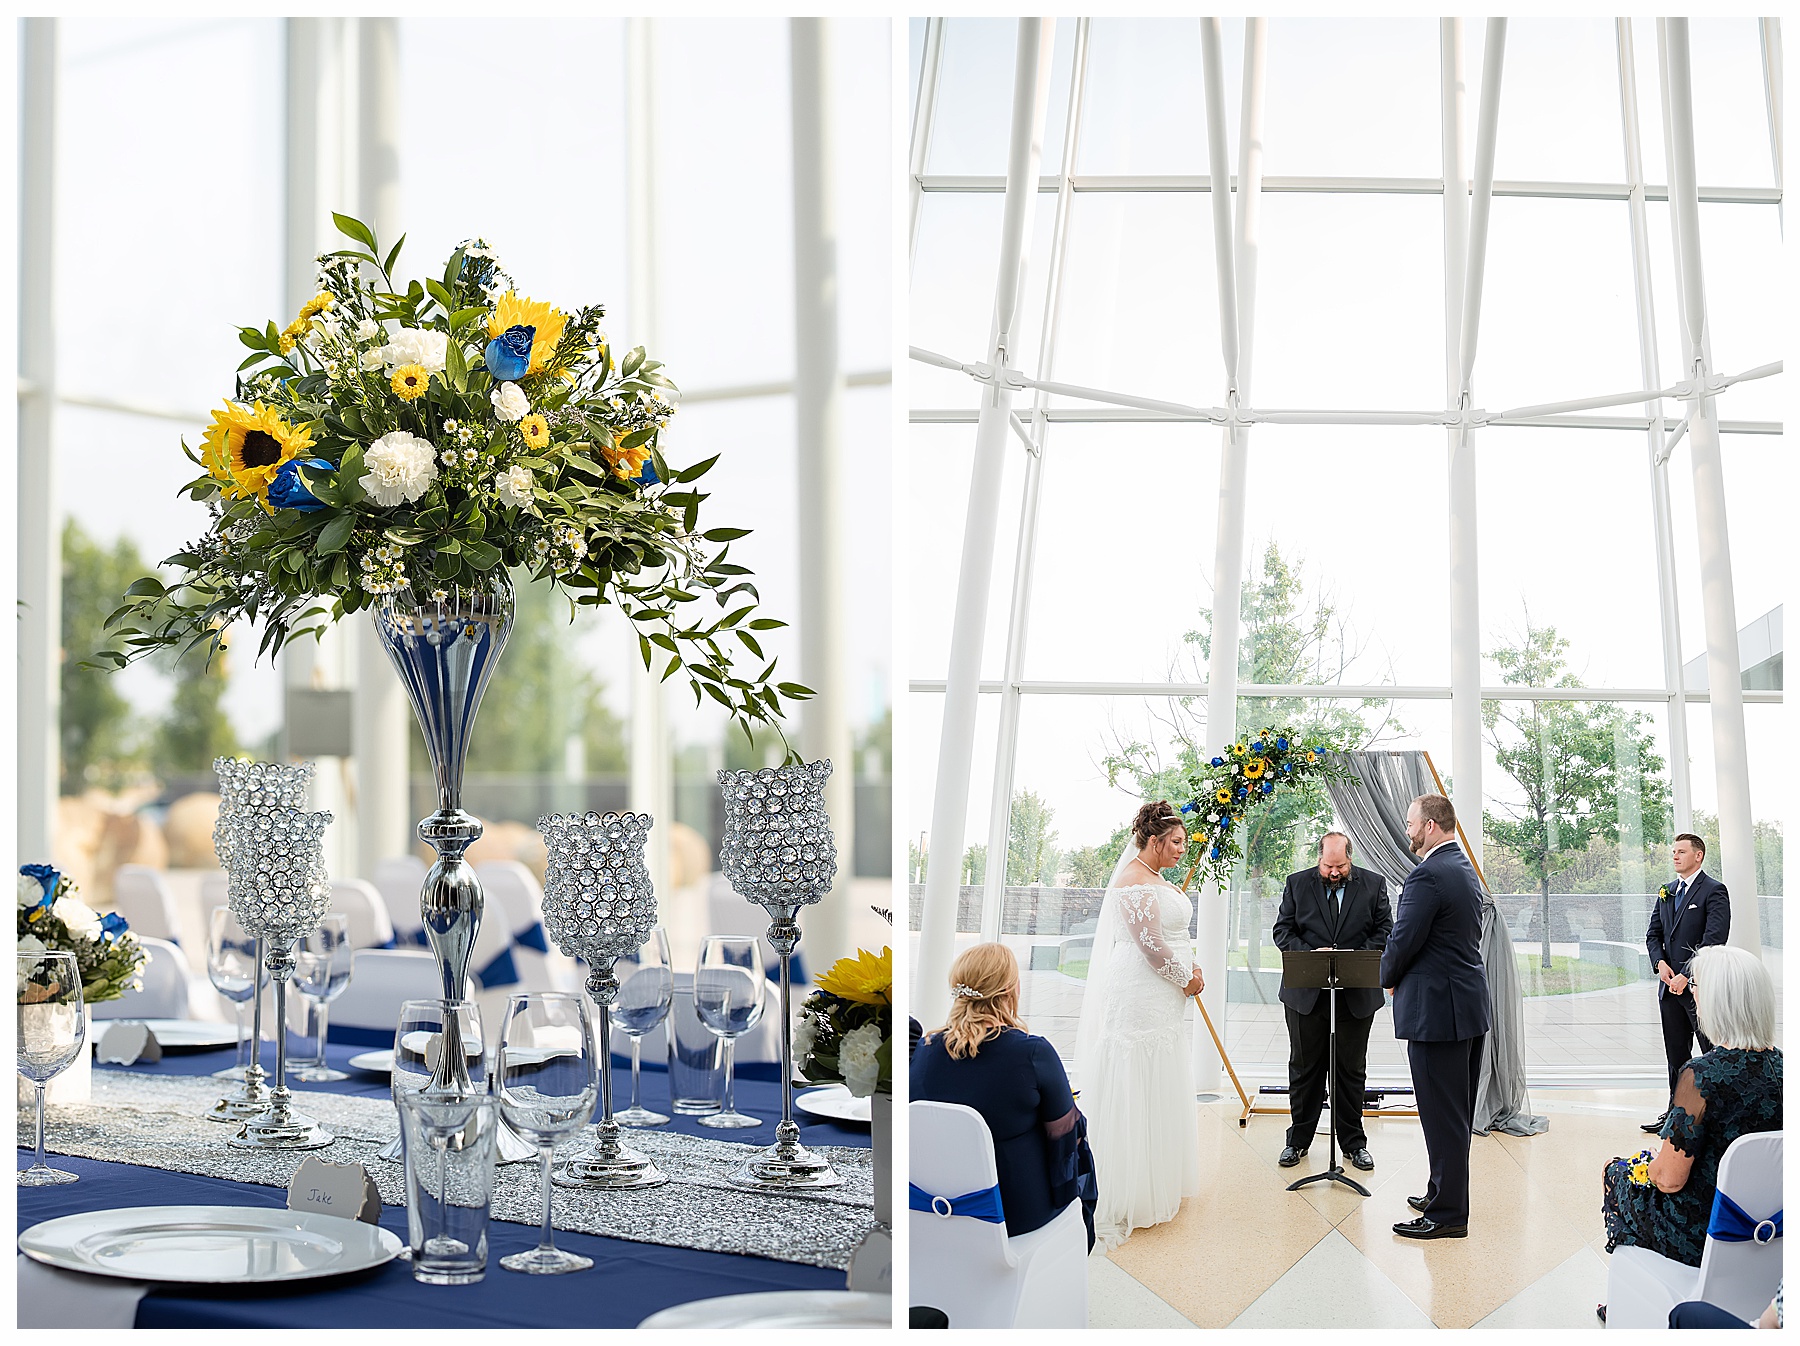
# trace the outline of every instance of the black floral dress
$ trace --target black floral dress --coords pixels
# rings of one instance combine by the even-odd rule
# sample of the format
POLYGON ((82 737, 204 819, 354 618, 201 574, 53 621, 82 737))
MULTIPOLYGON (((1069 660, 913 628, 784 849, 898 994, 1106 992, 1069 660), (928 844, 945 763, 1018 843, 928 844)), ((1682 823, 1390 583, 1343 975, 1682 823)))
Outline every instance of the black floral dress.
POLYGON ((1782 1055, 1778 1048, 1758 1051, 1716 1047, 1684 1066, 1661 1134, 1665 1141, 1694 1159, 1693 1166, 1682 1190, 1665 1193, 1646 1180, 1641 1163, 1632 1158, 1613 1159, 1603 1173, 1603 1204, 1609 1252, 1622 1243, 1642 1247, 1694 1267, 1699 1267, 1715 1194, 1719 1162, 1728 1146, 1741 1135, 1782 1129, 1782 1055))

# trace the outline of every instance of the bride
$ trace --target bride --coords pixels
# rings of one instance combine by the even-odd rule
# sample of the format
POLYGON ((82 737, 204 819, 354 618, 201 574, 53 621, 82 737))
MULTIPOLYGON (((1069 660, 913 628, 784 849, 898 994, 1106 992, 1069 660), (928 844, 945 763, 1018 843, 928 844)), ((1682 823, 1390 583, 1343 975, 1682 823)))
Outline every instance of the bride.
POLYGON ((1190 1022, 1184 1020, 1188 999, 1204 989, 1204 980, 1192 961, 1188 929, 1194 912, 1190 899, 1160 876, 1183 855, 1189 840, 1179 815, 1167 801, 1143 805, 1133 821, 1132 835, 1108 884, 1096 932, 1077 1038, 1080 1108, 1088 1121, 1099 1199, 1095 1220, 1096 1238, 1108 1251, 1124 1242, 1133 1230, 1173 1219, 1183 1198, 1199 1192, 1198 1137, 1190 1022))

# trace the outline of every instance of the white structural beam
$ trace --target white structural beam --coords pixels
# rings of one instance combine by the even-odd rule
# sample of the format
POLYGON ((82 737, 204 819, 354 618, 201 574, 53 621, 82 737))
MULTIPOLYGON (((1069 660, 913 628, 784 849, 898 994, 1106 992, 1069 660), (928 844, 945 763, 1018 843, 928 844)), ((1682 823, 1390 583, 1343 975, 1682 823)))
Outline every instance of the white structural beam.
POLYGON ((923 183, 931 145, 940 79, 946 19, 940 17, 927 18, 920 82, 916 103, 909 150, 909 261, 915 255, 924 188, 923 183))
MULTIPOLYGON (((1451 700, 1454 691, 1448 685, 1340 684, 1237 684, 1235 693, 1239 699, 1305 698, 1323 700, 1451 700)), ((1179 698, 1205 697, 1210 689, 1207 682, 1055 681, 1021 679, 1013 685, 1022 696, 1170 697, 1179 698)), ((1498 683, 1478 689, 1483 700, 1666 703, 1672 698, 1666 688, 1538 687, 1498 683)), ((1742 692, 1746 704, 1784 704, 1782 690, 1742 692)), ((908 690, 918 693, 942 693, 947 685, 943 679, 913 679, 908 690)), ((999 680, 983 680, 978 688, 982 695, 1004 694, 1009 685, 999 680)), ((1704 690, 1686 692, 1688 704, 1703 704, 1709 695, 1704 690)))
MULTIPOLYGON (((1005 664, 1006 691, 1000 704, 996 763, 990 798, 989 822, 980 928, 983 941, 998 941, 1002 935, 1011 802, 1015 782, 1018 734, 1022 703, 1013 685, 1021 675, 1029 622, 1039 510, 1045 464, 1043 452, 1046 394, 1040 390, 1034 398, 1031 430, 1024 428, 1015 412, 1011 424, 1033 451, 1027 458, 1009 616, 1005 664)), ((1067 109, 1057 203, 1051 243, 1045 305, 1037 365, 1040 377, 1047 377, 1053 366, 1072 197, 1070 181, 1084 95, 1089 19, 1077 19, 1070 99, 1067 109)))
POLYGON ((1721 849, 1723 853, 1718 869, 1733 897, 1731 942, 1760 955, 1761 943, 1747 746, 1723 467, 1714 399, 1705 391, 1709 357, 1706 345, 1705 293, 1700 244, 1688 25, 1685 19, 1660 20, 1665 37, 1663 77, 1671 147, 1672 213, 1676 220, 1677 266, 1682 278, 1682 327, 1689 374, 1703 390, 1688 415, 1696 517, 1721 849))
POLYGON ((1783 116, 1783 65, 1779 18, 1764 18, 1759 21, 1759 27, 1766 114, 1775 186, 1778 193, 1782 191, 1784 183, 1782 122, 1783 116))
MULTIPOLYGON (((948 1002, 947 976, 954 952, 962 855, 965 842, 981 656, 987 618, 1001 480, 1013 401, 1013 390, 1004 384, 984 388, 963 538, 929 840, 929 853, 912 1001, 920 1021, 930 1026, 944 1021, 948 1002)), ((1054 21, 1019 19, 1005 200, 990 350, 993 365, 1003 369, 1010 364, 1038 179, 1054 37, 1054 21)))
MULTIPOLYGON (((1674 438, 1665 450, 1665 427, 1660 398, 1645 402, 1653 529, 1655 539, 1664 677, 1670 696, 1668 709, 1669 759, 1673 813, 1677 831, 1691 828, 1692 804, 1686 701, 1681 657, 1678 592, 1667 460, 1674 438)), ((1615 24, 1626 176, 1634 188, 1629 209, 1641 376, 1647 388, 1661 385, 1647 219, 1642 186, 1642 154, 1632 20, 1620 17, 1615 24)), ((1684 434, 1687 422, 1683 420, 1675 435, 1684 434)))
POLYGON ((829 20, 797 17, 789 21, 795 282, 796 410, 801 679, 816 695, 800 705, 800 749, 808 760, 830 759, 835 767, 824 792, 837 847, 838 866, 833 895, 810 912, 806 934, 813 965, 822 968, 854 952, 849 939, 855 848, 855 770, 844 654, 845 620, 842 467, 842 405, 844 381, 839 354, 837 235, 834 205, 833 102, 829 20))
MULTIPOLYGON (((410 852, 414 844, 409 792, 410 711, 398 678, 374 633, 371 615, 363 614, 354 627, 355 695, 353 701, 352 741, 356 786, 355 805, 357 874, 367 877, 382 860, 410 852)), ((399 20, 392 18, 363 18, 356 23, 358 81, 356 131, 357 196, 360 216, 389 247, 403 230, 400 196, 401 118, 399 76, 399 20)))
MULTIPOLYGON (((1264 192, 1285 193, 1435 195, 1444 191, 1441 178, 1319 175, 1269 175, 1263 181, 1264 192)), ((1077 174, 1071 186, 1076 194, 1157 192, 1200 193, 1211 191, 1210 175, 1178 174, 1077 174)), ((1493 196, 1557 199, 1629 200, 1630 188, 1625 183, 1494 180, 1493 196)), ((926 174, 918 184, 925 193, 1000 193, 1005 179, 993 175, 926 174)), ((1712 203, 1781 205, 1782 193, 1777 187, 1709 186, 1702 184, 1698 189, 1700 201, 1712 203)), ((1649 183, 1644 193, 1649 201, 1668 200, 1668 186, 1649 183)), ((1057 179, 1048 176, 1040 181, 1040 191, 1055 192, 1057 179)))
MULTIPOLYGON (((635 328, 629 344, 657 350, 659 306, 656 245, 657 225, 655 158, 654 21, 648 18, 626 19, 626 130, 628 311, 635 328)), ((649 833, 645 859, 656 891, 670 897, 669 835, 674 821, 673 801, 672 746, 663 681, 633 656, 630 713, 630 799, 633 810, 650 813, 659 823, 649 833)))
POLYGON ((58 29, 54 18, 26 18, 20 24, 19 369, 29 388, 19 396, 16 499, 17 539, 17 854, 21 863, 55 862, 55 816, 60 792, 61 516, 56 487, 53 427, 56 376, 54 306, 55 172, 58 29))

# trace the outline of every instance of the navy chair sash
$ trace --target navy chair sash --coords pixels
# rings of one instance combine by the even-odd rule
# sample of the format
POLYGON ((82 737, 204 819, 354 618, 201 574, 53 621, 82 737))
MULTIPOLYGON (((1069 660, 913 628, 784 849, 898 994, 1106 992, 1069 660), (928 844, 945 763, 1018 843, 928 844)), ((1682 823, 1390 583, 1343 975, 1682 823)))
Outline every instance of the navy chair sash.
POLYGON ((548 955, 551 951, 545 928, 540 921, 532 924, 529 928, 514 933, 513 940, 516 945, 532 949, 548 955))
POLYGON ((1782 1237, 1782 1211, 1778 1210, 1761 1222, 1753 1218, 1740 1206, 1722 1191, 1716 1191, 1707 1237, 1723 1242, 1765 1244, 1782 1237))
POLYGON ((1004 1223, 1000 1189, 996 1186, 953 1197, 934 1196, 914 1184, 909 1183, 909 1205, 911 1210, 935 1214, 941 1217, 961 1216, 999 1224, 1004 1223))

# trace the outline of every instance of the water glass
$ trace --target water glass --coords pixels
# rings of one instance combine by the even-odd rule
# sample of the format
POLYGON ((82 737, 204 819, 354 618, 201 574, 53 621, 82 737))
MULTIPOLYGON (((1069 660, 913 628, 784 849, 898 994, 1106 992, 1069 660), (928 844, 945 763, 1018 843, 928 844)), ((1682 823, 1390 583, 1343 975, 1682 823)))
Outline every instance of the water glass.
POLYGON ((73 952, 18 953, 17 958, 18 1018, 17 1031, 18 1072, 35 1085, 35 1157, 32 1166, 17 1173, 18 1186, 48 1186, 76 1182, 77 1175, 48 1167, 44 1153, 46 1083, 69 1067, 86 1048, 86 1014, 77 959, 73 952))
POLYGON ((347 1074, 329 1067, 326 1055, 329 1003, 343 993, 350 983, 354 950, 350 942, 347 915, 328 912, 315 931, 303 936, 296 951, 295 987, 311 1008, 316 1027, 317 1041, 317 1059, 300 1061, 289 1068, 293 1078, 307 1082, 327 1082, 347 1079, 347 1074))
POLYGON ((666 932, 661 926, 653 928, 644 946, 616 960, 613 968, 620 985, 618 997, 610 1010, 612 1020, 631 1040, 631 1106, 613 1115, 616 1122, 628 1126, 647 1127, 668 1123, 669 1117, 640 1106, 641 1038, 668 1019, 675 989, 666 932))
POLYGON ((485 1275, 488 1224, 492 1201, 499 1116, 495 1099, 482 1093, 458 1099, 407 1092, 400 1097, 410 1258, 415 1279, 430 1284, 466 1284, 480 1281, 485 1275))
POLYGON ((234 1005, 237 1033, 237 1056, 235 1065, 213 1073, 214 1078, 242 1081, 252 1058, 249 1030, 249 1004, 269 983, 268 971, 256 955, 256 938, 245 931, 227 906, 213 908, 209 917, 207 953, 207 975, 216 991, 234 1005))
MULTIPOLYGON (((446 1017, 454 1020, 456 1037, 464 1046, 471 1093, 485 1092, 486 1080, 479 1012, 473 1003, 460 1001, 416 1000, 403 1003, 397 1021, 390 1078, 391 1090, 397 1111, 402 1109, 402 1097, 423 1092, 431 1085, 440 1060, 446 1017)), ((383 1158, 399 1157, 384 1152, 383 1158)))
POLYGON ((723 1042, 704 1026, 695 1009, 693 989, 690 985, 677 985, 673 992, 667 1032, 669 1081, 672 1112, 684 1115, 705 1115, 720 1112, 723 1095, 723 1042))
POLYGON ((747 936, 709 936, 703 944, 695 976, 694 995, 696 1013, 705 1027, 723 1040, 724 1097, 721 1111, 701 1118, 699 1124, 711 1128, 732 1129, 761 1126, 761 1120, 736 1112, 733 1103, 735 1039, 758 1024, 764 1011, 765 978, 758 939, 747 936))
POLYGON ((503 1269, 530 1274, 558 1274, 591 1268, 593 1259, 555 1248, 552 1229, 552 1151, 555 1143, 577 1132, 591 1120, 598 1095, 598 1067, 595 1041, 584 995, 557 992, 527 992, 510 996, 496 1051, 494 1080, 502 1116, 513 1132, 531 1142, 538 1151, 542 1183, 542 1220, 540 1242, 535 1249, 500 1259, 503 1269))

